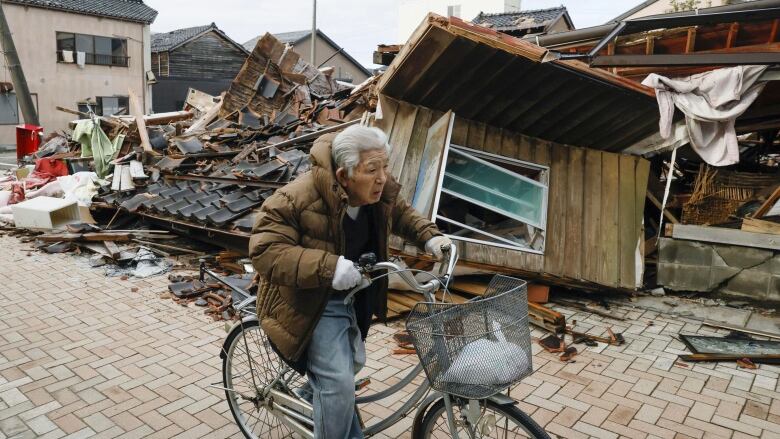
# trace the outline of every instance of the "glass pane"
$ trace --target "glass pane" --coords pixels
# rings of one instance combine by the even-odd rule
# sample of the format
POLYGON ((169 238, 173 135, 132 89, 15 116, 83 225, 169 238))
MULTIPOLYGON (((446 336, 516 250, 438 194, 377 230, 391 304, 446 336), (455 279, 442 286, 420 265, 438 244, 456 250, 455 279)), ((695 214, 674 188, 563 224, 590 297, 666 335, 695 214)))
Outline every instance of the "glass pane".
POLYGON ((101 37, 95 37, 95 64, 108 65, 112 64, 112 47, 111 38, 101 37))
POLYGON ((75 50, 75 39, 74 34, 70 33, 57 32, 56 36, 57 38, 57 51, 66 50, 75 50))
POLYGON ((450 191, 460 197, 505 215, 538 227, 543 228, 542 224, 544 201, 544 187, 533 183, 519 175, 487 164, 470 156, 453 149, 448 156, 442 189, 450 191))
POLYGON ((101 114, 105 116, 110 115, 116 114, 119 109, 119 97, 102 97, 101 100, 102 112, 101 114))
POLYGON ((93 36, 89 35, 76 34, 75 40, 76 44, 76 48, 75 50, 84 52, 90 54, 94 53, 94 43, 93 36))
POLYGON ((116 38, 112 38, 112 52, 113 56, 122 57, 126 56, 126 40, 116 38))
POLYGON ((0 124, 15 124, 19 123, 19 114, 16 93, 2 93, 0 96, 0 124))

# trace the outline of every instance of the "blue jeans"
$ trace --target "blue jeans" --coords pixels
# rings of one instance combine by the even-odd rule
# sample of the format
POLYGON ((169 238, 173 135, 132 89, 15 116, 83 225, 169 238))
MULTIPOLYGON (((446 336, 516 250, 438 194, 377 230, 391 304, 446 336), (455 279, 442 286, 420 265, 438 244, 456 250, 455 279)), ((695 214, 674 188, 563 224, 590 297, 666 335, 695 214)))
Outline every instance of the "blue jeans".
POLYGON ((363 439, 358 416, 355 410, 355 375, 365 364, 366 358, 364 343, 358 328, 353 305, 345 305, 342 298, 331 298, 327 304, 325 310, 314 331, 308 350, 308 361, 307 374, 312 391, 313 416, 315 425, 314 439, 363 439))

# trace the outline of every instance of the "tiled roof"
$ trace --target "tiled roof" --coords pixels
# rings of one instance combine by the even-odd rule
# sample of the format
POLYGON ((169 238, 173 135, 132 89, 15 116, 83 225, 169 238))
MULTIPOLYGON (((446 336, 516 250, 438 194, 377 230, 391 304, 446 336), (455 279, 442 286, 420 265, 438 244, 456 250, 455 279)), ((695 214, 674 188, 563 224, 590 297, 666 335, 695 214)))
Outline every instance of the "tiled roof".
POLYGON ((216 25, 212 23, 207 25, 179 29, 163 33, 153 33, 151 36, 151 51, 154 52, 166 51, 181 44, 186 41, 212 28, 216 29, 216 25))
POLYGON ((142 0, 6 0, 5 3, 17 4, 21 5, 51 9, 96 16, 114 18, 121 20, 139 22, 149 24, 153 22, 157 15, 157 11, 144 4, 142 0))
POLYGON ((536 27, 545 26, 549 24, 563 13, 567 12, 566 7, 562 6, 552 8, 514 12, 498 13, 481 13, 471 21, 475 24, 499 30, 512 29, 525 29, 531 27, 536 27))

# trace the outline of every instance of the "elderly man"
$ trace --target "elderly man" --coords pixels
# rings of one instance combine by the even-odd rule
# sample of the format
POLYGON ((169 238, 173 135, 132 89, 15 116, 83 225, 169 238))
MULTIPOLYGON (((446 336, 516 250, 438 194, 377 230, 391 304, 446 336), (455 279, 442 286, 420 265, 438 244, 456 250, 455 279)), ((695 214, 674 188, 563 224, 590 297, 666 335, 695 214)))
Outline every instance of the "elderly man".
POLYGON ((431 222, 419 215, 399 194, 400 187, 388 173, 388 147, 386 135, 380 129, 354 125, 336 135, 323 135, 311 149, 312 170, 276 192, 263 205, 250 241, 250 255, 259 277, 258 312, 262 327, 278 354, 297 371, 308 376, 312 391, 316 439, 351 439, 363 437, 354 408, 354 376, 365 362, 364 343, 373 314, 380 318, 386 317, 387 281, 384 277, 357 295, 353 304, 345 305, 344 299, 349 290, 365 281, 354 263, 362 253, 375 252, 381 262, 388 257, 388 236, 391 232, 419 245, 441 259, 441 247, 450 243, 431 222))

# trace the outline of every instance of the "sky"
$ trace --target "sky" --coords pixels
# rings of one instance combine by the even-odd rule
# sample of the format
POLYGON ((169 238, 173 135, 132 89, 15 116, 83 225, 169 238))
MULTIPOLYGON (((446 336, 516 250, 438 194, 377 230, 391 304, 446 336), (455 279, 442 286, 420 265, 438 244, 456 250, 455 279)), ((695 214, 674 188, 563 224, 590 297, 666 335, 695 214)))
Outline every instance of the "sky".
MULTIPOLYGON (((267 31, 272 33, 310 29, 312 22, 312 0, 145 0, 146 4, 160 12, 151 28, 152 32, 165 32, 181 28, 204 25, 213 22, 230 37, 241 44, 267 31)), ((366 67, 373 68, 372 55, 378 44, 396 44, 398 21, 398 0, 318 0, 317 22, 320 29, 366 67)), ((565 5, 576 27, 581 28, 601 24, 638 4, 642 0, 522 0, 522 10, 538 9, 565 5)), ((463 2, 480 0, 460 0, 463 2)))

